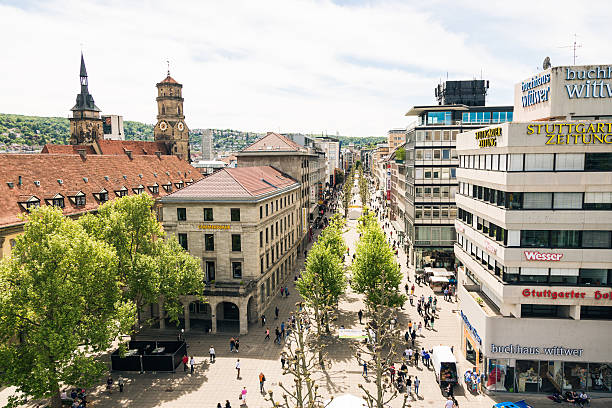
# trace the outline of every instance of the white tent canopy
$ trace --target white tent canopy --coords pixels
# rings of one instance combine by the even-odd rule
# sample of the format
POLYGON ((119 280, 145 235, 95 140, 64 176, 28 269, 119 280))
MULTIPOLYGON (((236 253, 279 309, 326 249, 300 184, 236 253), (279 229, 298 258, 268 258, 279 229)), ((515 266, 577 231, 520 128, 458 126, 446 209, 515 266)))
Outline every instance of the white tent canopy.
POLYGON ((362 398, 349 394, 344 394, 333 398, 330 404, 329 400, 325 402, 327 408, 367 408, 366 402, 362 398))

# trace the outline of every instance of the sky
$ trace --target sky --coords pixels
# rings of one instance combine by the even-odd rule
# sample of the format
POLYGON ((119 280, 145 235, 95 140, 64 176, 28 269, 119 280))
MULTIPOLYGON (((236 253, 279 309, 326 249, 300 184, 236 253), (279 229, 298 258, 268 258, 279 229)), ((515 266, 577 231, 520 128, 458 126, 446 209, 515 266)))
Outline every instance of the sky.
POLYGON ((544 57, 549 56, 553 65, 572 65, 572 44, 575 37, 580 45, 576 64, 606 64, 612 52, 608 17, 612 15, 612 2, 595 0, 584 3, 572 1, 472 1, 278 0, 113 1, 93 0, 0 0, 0 113, 67 117, 78 93, 80 52, 84 53, 89 79, 89 90, 104 114, 121 114, 125 119, 155 124, 157 112, 155 84, 165 78, 169 60, 171 76, 183 85, 184 110, 189 128, 226 128, 258 132, 291 132, 339 134, 350 136, 384 136, 389 129, 408 126, 411 119, 404 116, 411 106, 435 104, 434 88, 441 80, 490 79, 487 105, 512 105, 514 84, 540 71, 544 57))

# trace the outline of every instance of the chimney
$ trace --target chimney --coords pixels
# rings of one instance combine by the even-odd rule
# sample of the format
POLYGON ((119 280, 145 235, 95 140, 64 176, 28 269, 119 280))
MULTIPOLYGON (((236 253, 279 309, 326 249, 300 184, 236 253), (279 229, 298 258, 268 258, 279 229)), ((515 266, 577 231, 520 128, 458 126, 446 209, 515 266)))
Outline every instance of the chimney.
POLYGON ((84 149, 77 149, 77 151, 80 156, 83 160, 86 160, 86 150, 84 149))
POLYGON ((159 151, 156 151, 155 154, 160 160, 161 158, 161 153, 163 152, 159 151))
POLYGON ((129 159, 132 160, 132 152, 131 150, 127 150, 126 148, 125 152, 129 159))
POLYGON ((22 176, 20 176, 22 175, 18 176, 18 185, 21 186, 22 186, 22 176))

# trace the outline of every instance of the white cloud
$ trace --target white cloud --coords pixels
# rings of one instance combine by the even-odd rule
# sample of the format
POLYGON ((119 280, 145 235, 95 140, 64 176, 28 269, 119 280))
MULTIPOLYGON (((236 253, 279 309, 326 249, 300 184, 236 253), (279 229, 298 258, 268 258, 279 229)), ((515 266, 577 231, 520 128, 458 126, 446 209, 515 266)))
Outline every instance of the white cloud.
POLYGON ((328 1, 273 0, 267 1, 215 1, 137 2, 62 0, 15 2, 21 9, 0 0, 2 59, 0 66, 0 112, 67 116, 78 91, 79 43, 83 43, 92 94, 103 112, 121 114, 127 119, 155 123, 156 108, 154 84, 164 78, 166 58, 171 60, 172 77, 184 84, 185 110, 189 127, 229 128, 256 131, 274 130, 312 132, 326 131, 359 136, 384 134, 388 128, 406 125, 405 111, 412 105, 434 103, 433 89, 440 78, 466 79, 483 74, 492 83, 490 103, 510 105, 512 84, 533 72, 546 54, 559 64, 569 50, 556 48, 569 42, 575 30, 584 41, 580 61, 598 63, 610 51, 605 24, 598 24, 593 14, 610 15, 610 6, 604 2, 592 2, 587 10, 575 9, 575 2, 430 2, 428 7, 399 1, 355 3, 344 7, 328 1))

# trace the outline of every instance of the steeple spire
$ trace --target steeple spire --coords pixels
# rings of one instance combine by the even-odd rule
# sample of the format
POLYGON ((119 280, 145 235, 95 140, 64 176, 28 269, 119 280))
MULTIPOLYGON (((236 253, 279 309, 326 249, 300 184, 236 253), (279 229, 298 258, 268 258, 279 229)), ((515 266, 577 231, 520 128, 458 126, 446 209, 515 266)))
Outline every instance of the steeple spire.
POLYGON ((94 104, 93 96, 89 94, 88 87, 88 77, 85 65, 83 53, 81 51, 80 76, 80 81, 81 89, 80 94, 77 95, 76 102, 75 106, 70 110, 75 111, 81 111, 86 110, 99 112, 101 110, 94 104))

